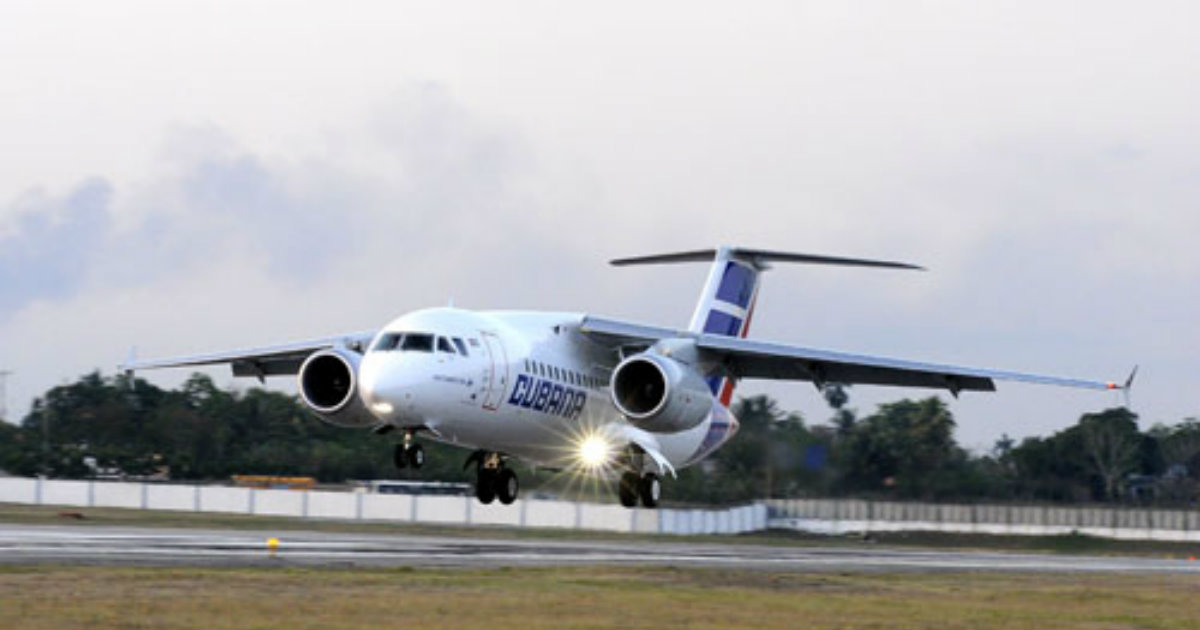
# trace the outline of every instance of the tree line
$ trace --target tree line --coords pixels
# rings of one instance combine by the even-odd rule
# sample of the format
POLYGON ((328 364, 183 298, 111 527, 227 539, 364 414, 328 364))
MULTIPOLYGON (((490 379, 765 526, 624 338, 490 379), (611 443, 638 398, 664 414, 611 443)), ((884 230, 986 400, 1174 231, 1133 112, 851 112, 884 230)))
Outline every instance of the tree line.
MULTIPOLYGON (((848 406, 848 388, 834 384, 824 389, 831 416, 816 423, 782 410, 767 396, 740 398, 733 411, 742 424, 738 435, 708 460, 680 472, 678 480, 668 483, 669 498, 687 502, 726 503, 769 497, 821 496, 944 501, 1146 502, 1192 505, 1200 492, 1200 421, 1192 417, 1171 426, 1158 424, 1142 431, 1135 413, 1122 406, 1085 414, 1073 425, 1050 436, 1000 440, 988 453, 970 453, 954 440, 955 419, 944 401, 936 397, 887 403, 864 417, 848 406)), ((161 389, 139 378, 92 373, 39 397, 19 425, 0 422, 0 468, 12 474, 83 478, 108 470, 137 476, 168 470, 172 480, 225 480, 236 474, 311 476, 326 484, 369 479, 425 479, 468 482, 472 475, 463 469, 465 450, 427 442, 428 464, 419 472, 393 468, 391 452, 397 440, 322 423, 294 396, 253 387, 243 392, 218 389, 209 377, 196 373, 177 389, 161 389)), ((568 492, 582 485, 553 472, 524 472, 525 491, 568 492)))

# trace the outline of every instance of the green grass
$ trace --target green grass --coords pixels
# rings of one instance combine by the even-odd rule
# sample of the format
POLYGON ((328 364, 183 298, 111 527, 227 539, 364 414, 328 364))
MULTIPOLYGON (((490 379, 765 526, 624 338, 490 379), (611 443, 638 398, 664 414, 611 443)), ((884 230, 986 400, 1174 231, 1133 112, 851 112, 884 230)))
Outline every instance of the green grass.
POLYGON ((465 570, 443 569, 288 569, 115 568, 41 567, 0 567, 0 628, 362 628, 366 627, 557 628, 716 628, 739 627, 774 628, 1028 628, 1200 628, 1200 577, 985 574, 970 573, 838 575, 626 567, 465 570))

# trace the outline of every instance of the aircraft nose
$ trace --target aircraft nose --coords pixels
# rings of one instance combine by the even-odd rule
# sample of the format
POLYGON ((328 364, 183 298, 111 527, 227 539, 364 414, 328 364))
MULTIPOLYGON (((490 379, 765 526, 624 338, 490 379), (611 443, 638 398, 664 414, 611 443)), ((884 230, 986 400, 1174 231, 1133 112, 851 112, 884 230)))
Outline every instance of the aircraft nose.
POLYGON ((373 415, 383 421, 395 421, 412 412, 414 403, 414 393, 410 376, 404 361, 400 356, 393 354, 376 355, 368 354, 361 363, 359 371, 359 395, 362 402, 373 415))

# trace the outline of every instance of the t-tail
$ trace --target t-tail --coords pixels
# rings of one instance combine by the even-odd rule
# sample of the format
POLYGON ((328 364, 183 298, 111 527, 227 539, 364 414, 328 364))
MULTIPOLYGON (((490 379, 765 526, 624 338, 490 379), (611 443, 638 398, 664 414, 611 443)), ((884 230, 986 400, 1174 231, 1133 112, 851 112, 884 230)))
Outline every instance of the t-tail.
MULTIPOLYGON (((769 268, 769 262, 779 262, 922 270, 919 266, 897 262, 847 258, 722 246, 716 249, 691 251, 612 260, 613 265, 657 264, 687 262, 711 262, 710 271, 689 325, 690 332, 742 338, 747 336, 758 297, 761 274, 769 268)), ((735 385, 734 379, 714 375, 707 380, 712 393, 725 408, 730 405, 735 385)))

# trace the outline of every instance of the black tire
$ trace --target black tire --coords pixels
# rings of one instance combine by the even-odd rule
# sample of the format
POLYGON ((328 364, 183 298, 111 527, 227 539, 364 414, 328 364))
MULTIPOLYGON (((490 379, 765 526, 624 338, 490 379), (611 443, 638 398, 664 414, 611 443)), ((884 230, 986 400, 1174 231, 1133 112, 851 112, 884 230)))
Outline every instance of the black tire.
POLYGON ((494 471, 482 469, 478 472, 476 483, 476 496, 479 501, 484 504, 489 504, 493 502, 496 497, 496 475, 494 471))
POLYGON ((515 472, 507 468, 503 468, 499 473, 495 480, 495 491, 498 498, 501 503, 507 505, 512 504, 516 499, 519 493, 519 482, 515 472))
POLYGON ((396 468, 403 469, 407 467, 408 461, 407 453, 403 444, 396 444, 393 453, 393 461, 396 468))
POLYGON ((653 473, 647 473, 642 477, 638 486, 638 493, 640 497, 642 505, 647 508, 653 508, 657 507, 661 493, 661 484, 657 475, 653 473))
POLYGON ((425 462, 425 454, 422 445, 418 444, 412 444, 407 450, 406 457, 409 465, 414 469, 418 469, 422 468, 425 462))
POLYGON ((630 472, 625 472, 621 477, 618 483, 618 497, 621 505, 628 508, 632 508, 636 507, 638 502, 639 484, 639 479, 636 473, 630 472))

